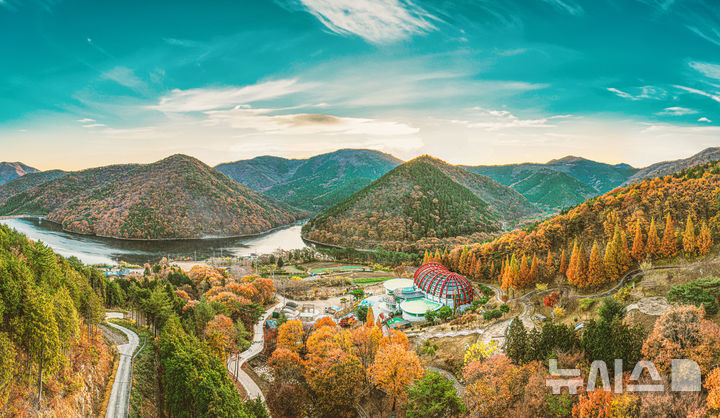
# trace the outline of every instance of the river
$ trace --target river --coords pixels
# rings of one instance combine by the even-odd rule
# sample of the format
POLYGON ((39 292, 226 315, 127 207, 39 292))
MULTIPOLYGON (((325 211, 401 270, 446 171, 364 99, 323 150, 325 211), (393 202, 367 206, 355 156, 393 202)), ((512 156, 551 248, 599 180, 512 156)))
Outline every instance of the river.
POLYGON ((74 256, 87 264, 115 264, 120 261, 136 264, 153 263, 158 261, 163 257, 204 259, 213 256, 243 256, 270 253, 277 249, 291 250, 307 247, 301 238, 301 222, 259 236, 240 238, 203 239, 185 240, 151 241, 132 241, 75 234, 64 231, 56 224, 36 218, 13 218, 9 219, 0 219, 0 223, 5 224, 28 236, 31 240, 42 241, 56 252, 66 257, 74 256))

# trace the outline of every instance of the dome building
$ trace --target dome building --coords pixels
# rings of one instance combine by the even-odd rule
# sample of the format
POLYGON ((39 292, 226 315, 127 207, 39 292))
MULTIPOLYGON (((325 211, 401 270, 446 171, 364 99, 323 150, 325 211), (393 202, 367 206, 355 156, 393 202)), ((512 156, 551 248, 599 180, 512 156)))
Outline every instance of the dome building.
POLYGON ((423 292, 428 300, 457 309, 472 302, 474 294, 472 285, 464 276, 451 272, 445 268, 442 264, 431 262, 423 265, 415 272, 413 284, 415 288, 423 292))

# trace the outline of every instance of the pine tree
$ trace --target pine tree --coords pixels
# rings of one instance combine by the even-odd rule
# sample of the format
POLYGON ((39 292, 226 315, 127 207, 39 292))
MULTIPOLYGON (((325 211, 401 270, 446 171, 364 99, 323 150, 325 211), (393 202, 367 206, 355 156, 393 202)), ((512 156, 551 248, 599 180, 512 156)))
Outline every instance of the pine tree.
POLYGON ((645 251, 648 257, 654 259, 660 256, 660 243, 657 231, 656 223, 653 217, 648 231, 648 236, 645 251))
POLYGON ((375 322, 374 314, 373 309, 371 305, 369 305, 368 308, 365 320, 365 327, 369 327, 370 328, 374 326, 375 322))
POLYGON ((506 268, 505 276, 507 277, 507 283, 508 287, 512 287, 515 289, 519 288, 518 284, 519 274, 520 268, 518 260, 515 254, 513 254, 510 260, 509 264, 506 268))
POLYGON ((637 261, 642 261, 646 255, 645 250, 645 246, 643 243, 643 236, 641 224, 639 217, 636 224, 636 225, 631 254, 633 258, 637 261))
POLYGON ((615 233, 613 239, 617 250, 617 262, 621 270, 621 274, 629 270, 632 264, 630 252, 628 246, 625 232, 618 226, 615 230, 615 233))
POLYGON ((449 254, 447 249, 445 249, 441 257, 441 259, 440 261, 443 266, 448 266, 449 264, 449 254))
POLYGON ((707 224, 707 222, 703 222, 703 224, 701 228, 700 233, 697 238, 697 246, 699 255, 704 255, 708 254, 711 250, 713 244, 712 239, 711 232, 707 224))
POLYGON ((560 260, 559 271, 560 274, 565 275, 566 273, 567 267, 566 254, 565 249, 563 249, 560 260))
POLYGON ((674 226, 673 221, 669 213, 666 218, 666 223, 661 245, 660 252, 662 256, 667 258, 675 256, 678 251, 677 239, 676 241, 674 226))
POLYGON ((588 277, 587 281, 589 285, 595 286, 599 286, 605 282, 605 275, 603 261, 602 257, 601 257, 597 242, 595 241, 592 247, 588 267, 588 277))
POLYGON ((528 335, 520 319, 516 316, 512 321, 509 327, 508 332, 507 344, 506 351, 508 356, 515 364, 520 365, 525 363, 525 361, 528 357, 528 335))
POLYGON ((429 262, 430 258, 428 251, 429 250, 425 250, 424 256, 423 259, 422 264, 425 264, 429 262))
POLYGON ((685 231, 683 235, 683 248, 685 255, 689 257, 695 255, 697 247, 695 232, 695 229, 692 217, 688 214, 685 231))
POLYGON ((547 256, 544 267, 545 271, 548 276, 552 276, 553 270, 553 261, 552 254, 550 250, 548 250, 547 256))

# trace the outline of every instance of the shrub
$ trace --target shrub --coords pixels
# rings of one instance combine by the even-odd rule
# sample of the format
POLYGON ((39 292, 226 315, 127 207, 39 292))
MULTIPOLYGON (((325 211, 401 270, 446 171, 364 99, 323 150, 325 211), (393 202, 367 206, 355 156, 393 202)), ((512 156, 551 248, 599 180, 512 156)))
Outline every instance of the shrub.
POLYGON ((510 308, 508 304, 501 304, 499 308, 499 309, 502 313, 506 313, 510 311, 510 308))
POLYGON ((496 319, 502 317, 502 312, 499 310, 489 310, 491 311, 486 311, 483 313, 483 317, 485 320, 489 320, 496 319))

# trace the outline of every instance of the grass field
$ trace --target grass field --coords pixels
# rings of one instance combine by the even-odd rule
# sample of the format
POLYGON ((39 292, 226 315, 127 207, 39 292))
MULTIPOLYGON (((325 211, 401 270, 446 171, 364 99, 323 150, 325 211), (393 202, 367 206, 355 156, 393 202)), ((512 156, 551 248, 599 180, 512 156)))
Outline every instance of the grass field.
POLYGON ((343 265, 341 266, 337 266, 322 268, 311 269, 309 273, 313 273, 317 274, 319 273, 340 272, 362 271, 366 268, 364 266, 350 265, 343 265))
POLYGON ((387 280, 392 279, 392 277, 382 277, 378 278, 361 278, 353 280, 353 283, 358 284, 369 284, 383 282, 387 280))

